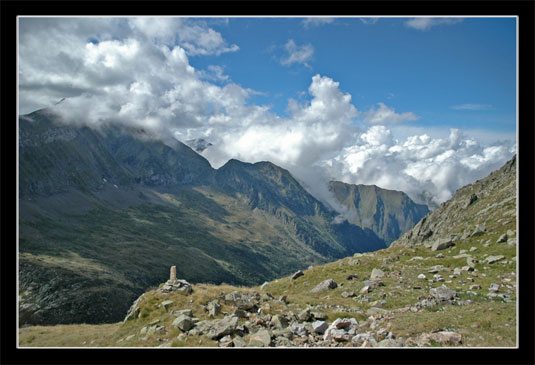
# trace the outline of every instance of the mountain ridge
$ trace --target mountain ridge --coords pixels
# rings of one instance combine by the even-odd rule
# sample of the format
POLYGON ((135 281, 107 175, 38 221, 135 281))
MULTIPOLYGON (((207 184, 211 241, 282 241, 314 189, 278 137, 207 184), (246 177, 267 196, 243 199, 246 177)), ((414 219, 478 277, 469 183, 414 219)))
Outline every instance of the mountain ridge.
POLYGON ((336 181, 329 181, 329 189, 333 194, 336 200, 349 210, 344 214, 348 217, 349 222, 364 228, 370 228, 389 245, 403 233, 414 226, 424 216, 429 212, 428 206, 414 203, 404 192, 392 190, 383 189, 375 185, 349 184, 336 181))
POLYGON ((146 288, 155 284, 167 266, 179 262, 178 274, 187 280, 252 285, 312 265, 361 252, 385 247, 383 241, 372 232, 350 224, 332 224, 335 214, 304 190, 288 171, 268 162, 253 164, 231 161, 218 170, 212 169, 208 161, 180 141, 159 142, 143 129, 135 128, 130 130, 109 126, 94 130, 86 126, 73 126, 57 123, 45 109, 20 118, 19 179, 19 254, 22 300, 20 305, 21 323, 69 323, 73 321, 97 322, 115 320, 126 310, 125 305, 146 288), (66 259, 73 262, 65 267, 66 259))

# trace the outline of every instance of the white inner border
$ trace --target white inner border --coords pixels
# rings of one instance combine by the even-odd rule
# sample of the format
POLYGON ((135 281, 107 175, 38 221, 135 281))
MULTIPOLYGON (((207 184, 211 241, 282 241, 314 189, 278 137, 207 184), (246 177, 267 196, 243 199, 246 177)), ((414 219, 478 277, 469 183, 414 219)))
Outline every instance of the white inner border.
MULTIPOLYGON (((517 163, 516 172, 517 176, 516 181, 517 200, 516 211, 516 232, 517 237, 516 250, 517 257, 516 266, 516 348, 518 348, 519 326, 519 284, 518 276, 519 270, 518 253, 518 238, 519 234, 518 209, 519 181, 519 168, 520 160, 518 142, 519 133, 518 129, 519 93, 518 84, 519 76, 519 17, 510 15, 494 16, 478 16, 440 15, 418 16, 372 16, 368 15, 364 16, 351 15, 309 16, 258 16, 254 15, 228 16, 175 16, 171 15, 163 16, 148 16, 144 15, 134 16, 78 16, 17 16, 16 29, 17 58, 16 63, 17 72, 16 79, 17 88, 16 93, 16 127, 17 131, 16 138, 16 185, 17 189, 16 194, 17 203, 16 208, 16 285, 16 318, 17 328, 16 335, 17 349, 112 349, 116 348, 141 349, 176 349, 178 348, 158 347, 37 347, 20 347, 19 342, 19 228, 19 116, 19 23, 20 18, 134 18, 138 17, 153 18, 304 18, 349 18, 353 19, 366 18, 401 18, 405 19, 420 18, 516 18, 516 134, 517 142, 516 165, 517 163)), ((513 347, 438 347, 438 349, 500 349, 501 348, 511 349, 513 347)), ((228 349, 219 347, 179 347, 183 349, 189 348, 200 349, 228 349)), ((274 347, 269 349, 308 349, 303 347, 274 347)), ((401 349, 437 349, 432 347, 401 347, 401 349)), ((344 347, 340 348, 318 347, 324 349, 352 349, 344 347)), ((390 349, 388 347, 380 349, 390 349)))

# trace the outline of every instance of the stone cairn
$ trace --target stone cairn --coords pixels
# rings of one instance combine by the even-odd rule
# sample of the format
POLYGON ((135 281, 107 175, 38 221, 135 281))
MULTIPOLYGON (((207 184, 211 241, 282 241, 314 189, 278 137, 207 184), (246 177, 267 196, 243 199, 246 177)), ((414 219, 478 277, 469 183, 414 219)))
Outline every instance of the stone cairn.
POLYGON ((162 293, 166 293, 178 291, 183 291, 189 294, 193 291, 190 282, 189 284, 186 280, 176 279, 176 266, 172 266, 170 270, 170 277, 168 281, 163 285, 161 289, 160 289, 162 293))

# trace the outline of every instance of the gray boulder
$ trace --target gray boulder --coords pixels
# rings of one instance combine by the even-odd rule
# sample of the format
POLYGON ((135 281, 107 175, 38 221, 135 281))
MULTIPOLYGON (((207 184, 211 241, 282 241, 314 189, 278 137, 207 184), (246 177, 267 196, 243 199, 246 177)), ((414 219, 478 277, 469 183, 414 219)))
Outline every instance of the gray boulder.
POLYGON ((480 224, 475 228, 475 229, 471 235, 473 237, 481 235, 486 232, 485 224, 484 222, 480 224))
POLYGON ((239 336, 237 336, 232 340, 234 347, 245 347, 247 346, 247 342, 241 337, 239 336))
POLYGON ((399 342, 393 339, 384 339, 377 344, 376 347, 403 347, 403 345, 399 342))
POLYGON ((284 328, 288 327, 288 321, 284 316, 278 315, 274 315, 271 320, 271 323, 274 327, 279 328, 284 328))
POLYGON ((299 336, 305 336, 309 333, 308 332, 306 328, 303 324, 297 323, 295 323, 291 325, 290 328, 292 332, 293 333, 299 336))
POLYGON ((271 335, 268 330, 264 329, 261 329, 250 337, 248 347, 269 347, 271 344, 271 335))
POLYGON ((430 295, 437 300, 443 302, 453 300, 456 295, 457 294, 455 290, 449 289, 447 286, 443 285, 441 287, 433 288, 429 291, 430 295))
POLYGON ((174 326, 185 332, 191 329, 194 325, 192 318, 183 314, 182 314, 173 321, 172 324, 174 326))
POLYGON ((217 300, 213 300, 207 304, 206 308, 208 311, 209 315, 213 317, 220 313, 221 313, 221 306, 217 300))
POLYGON ((496 243, 499 243, 506 242, 508 238, 507 233, 502 234, 497 240, 496 243))
POLYGON ((322 334, 326 331, 329 327, 328 323, 324 321, 318 321, 320 320, 313 322, 312 325, 313 328, 315 333, 322 334))
POLYGON ((432 251, 442 250, 450 247, 453 246, 453 241, 450 239, 437 239, 433 244, 431 248, 432 251))
POLYGON ((314 288, 312 290, 314 293, 330 289, 334 289, 338 286, 336 282, 332 279, 328 279, 320 283, 314 288))
POLYGON ((484 260, 482 261, 485 263, 491 264, 502 260, 506 258, 504 257, 506 256, 500 255, 496 256, 490 256, 488 257, 484 260))
POLYGON ((370 278, 371 280, 378 279, 384 277, 385 274, 384 273, 382 270, 375 268, 374 268, 371 273, 370 278))
POLYGON ((236 329, 238 321, 238 318, 234 316, 228 316, 224 318, 219 320, 215 320, 212 325, 207 335, 212 339, 218 339, 226 335, 232 335, 236 329))
POLYGON ((298 320, 302 322, 310 321, 313 317, 309 308, 306 308, 298 314, 298 320))

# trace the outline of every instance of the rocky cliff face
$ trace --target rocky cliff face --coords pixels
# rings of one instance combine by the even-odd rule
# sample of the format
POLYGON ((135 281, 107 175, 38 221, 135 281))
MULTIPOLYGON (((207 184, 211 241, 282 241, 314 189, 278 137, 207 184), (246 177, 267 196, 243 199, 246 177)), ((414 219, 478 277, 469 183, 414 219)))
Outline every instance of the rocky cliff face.
POLYGON ((481 235, 487 232, 492 232, 499 228, 515 222, 516 218, 516 194, 517 190, 516 173, 516 155, 502 167, 485 178, 463 187, 458 190, 451 199, 441 204, 439 208, 427 215, 410 230, 400 237, 393 245, 403 245, 407 246, 420 245, 426 245, 430 247, 437 241, 444 240, 458 241, 481 235))
POLYGON ((388 245, 399 237, 403 233, 410 229, 423 217, 429 212, 428 206, 414 203, 404 192, 382 189, 374 185, 359 185, 347 184, 336 181, 331 181, 329 185, 329 189, 337 200, 340 203, 348 209, 347 216, 349 222, 363 228, 368 228, 374 231, 388 245))

